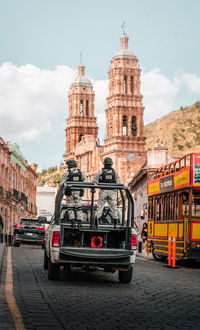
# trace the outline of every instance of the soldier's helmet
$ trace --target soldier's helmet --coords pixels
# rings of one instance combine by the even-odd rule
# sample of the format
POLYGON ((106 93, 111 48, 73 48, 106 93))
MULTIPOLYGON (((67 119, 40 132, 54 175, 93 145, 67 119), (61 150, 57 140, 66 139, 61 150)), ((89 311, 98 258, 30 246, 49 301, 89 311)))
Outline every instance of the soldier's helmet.
POLYGON ((65 163, 68 165, 68 168, 72 168, 77 167, 77 163, 76 160, 69 160, 65 163))
POLYGON ((108 157, 107 156, 104 160, 104 165, 113 165, 113 162, 112 158, 108 157))

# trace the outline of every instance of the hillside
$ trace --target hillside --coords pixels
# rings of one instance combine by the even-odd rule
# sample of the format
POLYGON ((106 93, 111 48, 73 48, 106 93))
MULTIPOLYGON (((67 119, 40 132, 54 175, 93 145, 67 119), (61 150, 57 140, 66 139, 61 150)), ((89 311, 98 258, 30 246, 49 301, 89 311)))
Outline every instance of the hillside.
POLYGON ((56 166, 54 167, 50 167, 47 169, 42 170, 42 172, 38 173, 38 185, 42 186, 46 184, 48 184, 50 186, 57 186, 58 183, 62 175, 61 166, 60 168, 56 166))
POLYGON ((145 126, 144 131, 144 135, 146 138, 146 149, 150 148, 157 142, 165 145, 168 149, 171 156, 175 158, 180 157, 184 155, 198 150, 198 148, 200 152, 200 102, 197 102, 191 106, 183 107, 179 110, 173 111, 159 119, 145 126))
MULTIPOLYGON (((173 111, 159 119, 149 124, 144 127, 144 135, 146 138, 146 149, 150 148, 154 146, 156 142, 160 144, 164 144, 168 148, 170 156, 177 158, 189 153, 197 151, 200 151, 200 102, 197 102, 191 106, 183 107, 179 110, 173 111)), ((56 186, 62 175, 62 169, 57 167, 51 167, 42 171, 41 173, 38 173, 38 184, 41 185, 47 184, 51 186, 56 186)))

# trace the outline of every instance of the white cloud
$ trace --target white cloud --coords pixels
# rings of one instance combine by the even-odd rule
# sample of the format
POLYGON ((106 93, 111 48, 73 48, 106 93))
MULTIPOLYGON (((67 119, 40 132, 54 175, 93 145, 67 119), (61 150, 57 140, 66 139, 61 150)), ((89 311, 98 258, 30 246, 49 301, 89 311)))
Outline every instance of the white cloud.
POLYGON ((193 92, 199 94, 200 96, 200 79, 197 75, 195 72, 195 74, 187 73, 183 73, 180 75, 180 79, 181 79, 183 84, 185 84, 187 88, 193 92))
MULTIPOLYGON (((0 135, 6 140, 17 141, 19 144, 27 141, 26 150, 29 149, 29 142, 34 143, 38 143, 38 149, 47 148, 47 143, 49 143, 49 147, 48 151, 51 159, 49 161, 53 160, 53 151, 51 147, 51 141, 55 145, 59 145, 56 155, 63 153, 65 146, 64 135, 65 121, 68 115, 68 95, 69 87, 78 71, 76 71, 67 66, 58 66, 53 70, 42 70, 33 65, 29 64, 18 67, 10 63, 5 63, 0 66, 0 135), (45 141, 45 148, 40 141, 45 141), (61 140, 61 134, 58 138, 58 132, 63 134, 61 140), (62 152, 59 151, 61 147, 62 152)), ((148 72, 143 72, 141 76, 141 91, 144 96, 143 103, 145 107, 144 118, 145 123, 151 122, 173 110, 177 109, 176 103, 181 91, 200 94, 200 79, 196 74, 186 73, 176 73, 171 81, 158 69, 154 69, 148 72)), ((105 136, 105 118, 106 98, 108 94, 108 80, 95 81, 91 79, 95 93, 95 114, 97 118, 99 129, 99 136, 102 143, 105 136)), ((41 154, 45 153, 41 150, 41 154)))
POLYGON ((66 111, 66 102, 69 86, 74 76, 75 71, 66 66, 57 66, 55 70, 41 70, 33 65, 28 64, 20 67, 18 67, 10 63, 5 63, 0 66, 0 135, 6 139, 19 140, 23 139, 32 140, 38 139, 53 128, 53 123, 57 116, 66 111))
POLYGON ((171 111, 175 109, 175 100, 179 91, 180 87, 180 81, 175 77, 172 81, 163 75, 159 69, 154 69, 146 73, 142 73, 141 78, 141 90, 144 97, 143 102, 145 107, 144 118, 145 123, 151 122, 161 117, 171 111))
POLYGON ((95 97, 95 114, 97 117, 97 121, 99 128, 99 137, 101 141, 102 144, 105 137, 105 116, 106 102, 106 98, 108 95, 108 80, 101 80, 99 81, 92 81, 93 87, 94 85, 95 97))

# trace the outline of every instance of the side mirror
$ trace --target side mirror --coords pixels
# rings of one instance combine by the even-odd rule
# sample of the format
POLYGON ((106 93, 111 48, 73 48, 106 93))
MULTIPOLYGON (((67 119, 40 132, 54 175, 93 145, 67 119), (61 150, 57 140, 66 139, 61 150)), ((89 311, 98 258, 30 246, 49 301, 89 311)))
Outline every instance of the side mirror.
POLYGON ((38 220, 39 223, 44 223, 42 224, 48 223, 47 218, 48 217, 43 216, 39 216, 37 220, 38 220))

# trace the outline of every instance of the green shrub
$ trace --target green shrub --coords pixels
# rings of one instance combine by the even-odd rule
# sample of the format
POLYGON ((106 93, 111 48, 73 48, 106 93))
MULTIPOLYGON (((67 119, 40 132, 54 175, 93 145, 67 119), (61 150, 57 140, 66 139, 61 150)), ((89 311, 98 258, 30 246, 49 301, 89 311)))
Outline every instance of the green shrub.
POLYGON ((185 144, 185 145, 187 148, 191 148, 192 147, 191 142, 187 141, 185 144))
POLYGON ((178 135, 184 139, 185 139, 185 136, 181 133, 180 132, 177 134, 180 134, 178 135))
POLYGON ((195 108, 200 109, 200 101, 198 101, 194 104, 195 106, 195 108))
POLYGON ((181 150, 183 149, 183 146, 181 145, 177 145, 178 149, 181 150))

